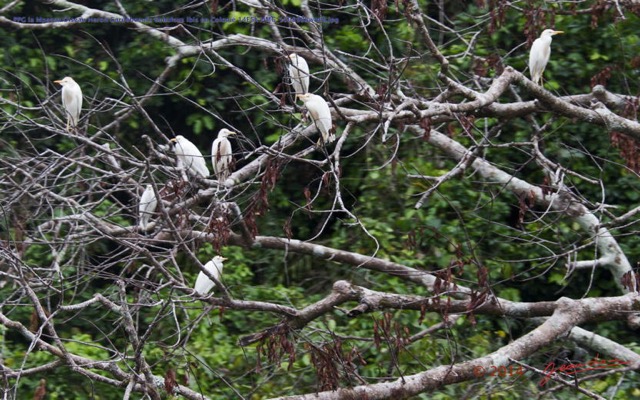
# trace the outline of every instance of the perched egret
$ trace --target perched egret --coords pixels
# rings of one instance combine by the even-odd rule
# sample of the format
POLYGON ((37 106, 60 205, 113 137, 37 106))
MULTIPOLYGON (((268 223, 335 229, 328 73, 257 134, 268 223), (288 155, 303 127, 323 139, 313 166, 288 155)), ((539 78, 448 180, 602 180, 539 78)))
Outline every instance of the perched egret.
MULTIPOLYGON (((211 291, 216 284, 202 271, 200 271, 197 277, 194 289, 198 294, 205 295, 211 291)), ((226 258, 219 256, 215 256, 212 260, 208 262, 204 265, 204 269, 208 272, 214 277, 218 280, 220 280, 223 268, 223 262, 226 258)))
POLYGON ((230 174, 230 166, 232 159, 232 149, 231 144, 227 138, 230 135, 235 135, 233 131, 224 128, 219 131, 217 138, 213 141, 212 148, 212 164, 214 172, 219 182, 224 182, 230 174))
POLYGON ((82 106, 82 92, 80 86, 70 77, 64 77, 63 79, 54 81, 62 86, 62 102, 67 118, 67 124, 66 128, 69 132, 72 127, 76 127, 78 122, 82 106))
POLYGON ((530 53, 529 62, 529 68, 533 83, 541 85, 543 73, 549 60, 551 48, 552 36, 558 34, 562 34, 564 31, 557 31, 550 29, 546 29, 542 33, 533 43, 530 53))
POLYGON ((288 71, 295 94, 303 94, 308 93, 309 89, 309 68, 307 63, 305 59, 300 56, 296 54, 289 55, 290 63, 288 71))
MULTIPOLYGON (((335 141, 335 135, 331 132, 332 126, 332 119, 330 110, 328 104, 321 96, 309 93, 299 95, 296 96, 303 101, 314 123, 321 134, 322 140, 325 143, 329 143, 335 141)), ((318 141, 318 145, 320 145, 320 141, 318 141)))
POLYGON ((146 230, 150 219, 157 206, 158 202, 154 192, 151 184, 148 184, 140 199, 139 210, 140 217, 139 226, 141 230, 146 230))
POLYGON ((206 165, 206 162, 202 154, 194 144, 180 134, 174 138, 170 140, 175 143, 174 147, 174 151, 177 157, 184 167, 195 175, 199 175, 203 177, 209 176, 209 171, 206 165))

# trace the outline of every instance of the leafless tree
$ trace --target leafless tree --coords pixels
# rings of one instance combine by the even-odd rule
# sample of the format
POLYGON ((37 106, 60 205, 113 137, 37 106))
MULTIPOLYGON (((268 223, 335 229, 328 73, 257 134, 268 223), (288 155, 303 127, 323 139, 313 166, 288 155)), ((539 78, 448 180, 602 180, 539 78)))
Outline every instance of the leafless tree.
MULTIPOLYGON (((439 20, 418 0, 398 2, 348 2, 338 5, 305 1, 294 10, 266 0, 242 0, 219 6, 218 2, 193 2, 175 11, 183 15, 197 15, 207 8, 215 16, 251 10, 255 18, 246 21, 250 34, 223 34, 218 28, 184 20, 162 25, 136 18, 117 0, 106 11, 65 0, 41 1, 38 8, 71 20, 29 19, 18 0, 0 7, 0 27, 15 35, 73 30, 91 32, 91 20, 108 20, 119 29, 170 50, 160 74, 143 76, 150 82, 145 92, 134 92, 130 81, 141 77, 98 40, 84 39, 118 68, 115 79, 87 61, 74 61, 109 82, 112 91, 92 94, 84 88, 86 101, 78 127, 70 132, 50 75, 27 86, 18 75, 4 74, 3 80, 14 87, 0 96, 3 134, 0 185, 2 228, 0 268, 4 293, 12 293, 0 302, 1 331, 26 343, 27 350, 19 362, 2 361, 3 398, 26 398, 18 389, 20 380, 62 369, 120 389, 127 400, 137 393, 156 400, 169 394, 190 399, 216 398, 192 384, 177 381, 175 371, 150 363, 147 354, 152 348, 183 349, 200 321, 217 309, 276 316, 280 322, 236 339, 239 346, 257 345, 271 363, 310 351, 319 383, 317 393, 280 393, 286 399, 403 399, 457 383, 490 378, 495 371, 518 368, 539 379, 550 380, 549 392, 571 387, 587 397, 604 398, 582 383, 621 373, 640 368, 640 355, 618 342, 583 328, 602 321, 622 321, 633 330, 639 327, 638 281, 623 246, 635 228, 639 208, 622 208, 607 196, 608 182, 553 159, 544 151, 551 124, 542 118, 565 119, 567 129, 585 123, 632 146, 640 139, 640 126, 629 107, 639 99, 595 84, 589 93, 557 94, 533 83, 506 58, 493 60, 475 55, 476 39, 500 23, 501 13, 524 10, 520 2, 492 1, 481 21, 466 32, 455 30, 441 2, 439 20), (384 245, 359 213, 342 178, 348 158, 366 151, 373 142, 389 150, 387 162, 375 168, 405 167, 407 179, 426 189, 411 201, 420 212, 452 182, 474 180, 489 197, 512 203, 518 218, 510 239, 523 248, 522 259, 545 267, 541 274, 563 267, 566 279, 607 269, 618 290, 595 298, 583 287, 583 298, 555 297, 543 302, 511 301, 496 294, 482 259, 440 269, 410 266, 380 255, 384 245), (168 83, 179 68, 192 60, 235 73, 234 96, 247 88, 264 101, 245 113, 259 113, 282 134, 273 145, 260 141, 259 125, 233 139, 235 170, 225 182, 195 176, 178 164, 172 149, 170 117, 151 114, 152 103, 168 99, 198 107, 226 128, 223 116, 182 94, 189 78, 174 87, 168 83), (327 343, 300 338, 313 322, 336 312, 357 320, 371 313, 399 311, 421 318, 426 314, 440 315, 442 322, 416 332, 398 332, 388 312, 368 338, 350 338, 366 345, 385 339, 399 352, 451 328, 460 318, 505 318, 526 322, 527 330, 495 351, 476 358, 454 358, 438 365, 425 363, 423 371, 405 375, 400 367, 373 377, 361 376, 334 331, 326 327, 327 343), (183 273, 187 267, 204 271, 198 252, 207 243, 219 252, 225 247, 252 249, 266 254, 303 255, 323 262, 328 270, 343 266, 381 276, 398 277, 424 295, 395 293, 337 278, 321 300, 297 307, 280 302, 239 298, 217 278, 214 296, 199 296, 183 273), (311 90, 328 100, 338 139, 334 144, 316 145, 318 130, 309 118, 288 125, 289 115, 302 111, 287 85, 286 73, 279 88, 265 86, 223 53, 231 47, 241 57, 262 57, 286 67, 285 58, 294 53, 306 58, 311 68, 311 90), (305 212, 322 220, 311 237, 294 237, 286 221, 273 221, 285 228, 282 236, 261 236, 257 220, 269 214, 269 193, 293 178, 282 173, 286 165, 305 165, 319 170, 315 184, 307 186, 304 205, 291 203, 290 215, 305 212), (579 376, 574 370, 549 371, 525 361, 559 340, 571 341, 606 360, 579 376), (75 353, 62 329, 98 315, 113 323, 113 332, 103 332, 105 340, 83 343, 109 355, 103 359, 75 353), (385 38, 386 44, 372 39, 360 55, 334 46, 322 17, 351 21, 363 37, 385 38), (335 217, 350 222, 346 229, 368 237, 375 250, 366 252, 323 245, 333 232, 328 226, 335 217), (416 43, 406 43, 406 54, 395 54, 385 25, 407 23, 415 32, 416 43), (138 201, 147 184, 151 184, 159 204, 145 230, 138 226, 138 201), (431 177, 400 156, 411 146, 438 162, 440 173, 431 177), (494 154, 508 151, 526 156, 541 180, 533 181, 520 174, 522 166, 497 163, 494 154), (435 70, 433 88, 419 88, 405 68, 424 62, 435 70), (527 140, 503 140, 502 132, 512 120, 530 125, 531 135, 527 140), (495 75, 461 73, 451 63, 465 57, 496 71, 495 75), (558 221, 574 226, 573 239, 552 241, 558 221), (145 133, 127 131, 127 123, 135 118, 149 126, 145 133), (476 268, 476 281, 459 279, 458 268, 476 268), (548 257, 528 259, 528 250, 548 248, 548 257), (34 353, 47 352, 49 361, 33 366, 34 353), (467 49, 453 56, 443 50, 453 44, 467 49), (200 303, 206 304, 195 319, 186 314, 200 303), (53 143, 73 143, 72 149, 56 150, 53 143), (452 136, 451 125, 462 133, 452 136)), ((556 11, 596 16, 606 12, 621 18, 637 17, 638 6, 631 1, 568 2, 556 11)), ((542 28, 528 17, 529 43, 542 28)), ((239 399, 252 395, 228 383, 239 399)), ((34 393, 42 399, 47 386, 44 379, 34 393)), ((518 279, 506 280, 500 286, 517 287, 518 279)), ((497 253, 493 262, 510 262, 497 253)), ((526 55, 527 45, 512 50, 526 55)), ((472 213, 465 219, 484 218, 472 213)), ((211 150, 201 149, 207 160, 211 150)))

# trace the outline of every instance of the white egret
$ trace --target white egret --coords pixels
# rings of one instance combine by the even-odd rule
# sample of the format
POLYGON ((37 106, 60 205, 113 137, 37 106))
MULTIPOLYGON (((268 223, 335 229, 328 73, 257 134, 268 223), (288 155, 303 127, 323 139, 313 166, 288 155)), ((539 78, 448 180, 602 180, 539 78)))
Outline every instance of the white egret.
POLYGON ((146 231, 149 221, 158 204, 158 201, 156 197, 151 184, 148 184, 140 199, 139 208, 139 219, 140 217, 139 226, 140 229, 146 231))
MULTIPOLYGON (((335 135, 331 132, 332 126, 332 119, 330 110, 328 104, 321 96, 309 93, 299 95, 296 96, 303 101, 310 114, 313 121, 319 131, 320 131, 322 139, 321 140, 325 143, 329 143, 335 141, 335 135)), ((318 145, 320 145, 320 141, 318 141, 318 145)))
POLYGON ((67 118, 67 125, 66 130, 70 131, 72 127, 76 127, 78 123, 83 101, 81 87, 70 77, 64 77, 63 79, 54 81, 62 86, 62 102, 67 118))
POLYGON ((296 54, 289 55, 290 63, 288 70, 289 75, 295 94, 303 94, 308 93, 309 89, 309 68, 307 63, 305 59, 300 56, 296 54))
POLYGON ((170 140, 175 143, 174 148, 174 152, 179 160, 187 170, 191 171, 195 175, 200 175, 201 177, 205 177, 209 176, 209 171, 206 165, 206 162, 202 154, 192 142, 180 135, 170 140))
POLYGON ((230 166, 232 159, 232 149, 231 144, 227 138, 229 135, 233 135, 236 133, 228 129, 224 128, 219 131, 217 138, 213 141, 212 148, 212 164, 214 172, 219 182, 224 182, 230 174, 230 166))
MULTIPOLYGON (((196 292, 202 295, 208 294, 213 288, 216 284, 202 271, 200 271, 197 277, 194 288, 196 292)), ((208 262, 204 265, 204 269, 212 276, 219 280, 220 280, 223 268, 223 262, 226 258, 219 256, 215 256, 212 260, 208 262)))
POLYGON ((563 33, 563 31, 557 31, 550 29, 546 29, 541 33, 540 37, 535 40, 531 48, 529 60, 529 68, 533 83, 541 85, 543 73, 550 57, 552 37, 554 35, 563 33))

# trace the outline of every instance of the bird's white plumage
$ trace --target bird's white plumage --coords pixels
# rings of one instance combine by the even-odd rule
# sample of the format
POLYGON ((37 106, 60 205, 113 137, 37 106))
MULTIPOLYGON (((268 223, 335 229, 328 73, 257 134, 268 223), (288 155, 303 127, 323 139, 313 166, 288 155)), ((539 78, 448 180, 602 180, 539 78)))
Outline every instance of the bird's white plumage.
POLYGON ((552 36, 557 34, 564 33, 561 31, 557 31, 550 29, 546 29, 542 33, 534 42, 531 48, 529 60, 529 68, 532 80, 535 84, 541 84, 543 74, 550 57, 552 36))
POLYGON ((320 132, 324 143, 329 143, 335 141, 335 135, 331 132, 332 126, 332 119, 330 110, 328 104, 321 96, 309 93, 296 96, 303 101, 315 125, 320 132))
POLYGON ((307 63, 305 59, 300 56, 296 54, 290 54, 289 57, 290 63, 288 69, 288 71, 295 94, 306 94, 309 90, 309 83, 310 79, 309 72, 309 68, 307 63))
POLYGON ((212 153, 212 164, 214 172, 219 182, 224 182, 230 174, 230 166, 232 159, 232 147, 230 142, 227 137, 236 133, 223 127, 219 132, 217 138, 213 141, 211 155, 212 153))
MULTIPOLYGON (((196 282, 194 288, 196 292, 202 295, 205 295, 211 291, 216 284, 202 271, 200 271, 197 277, 196 282)), ((226 258, 219 256, 215 256, 212 260, 208 262, 204 265, 204 269, 219 281, 221 276, 223 268, 223 262, 226 258)))
POLYGON ((77 126, 82 106, 82 92, 80 86, 70 77, 65 77, 61 80, 54 81, 62 86, 62 103, 67 119, 67 131, 70 131, 72 127, 76 127, 77 126))
POLYGON ((139 210, 139 226, 141 230, 146 230, 150 219, 157 206, 158 202, 154 192, 151 184, 148 184, 140 199, 139 210))
POLYGON ((209 176, 209 171, 206 165, 206 162, 202 154, 196 146, 181 135, 179 135, 170 140, 175 142, 174 148, 174 152, 179 160, 185 168, 195 175, 200 175, 201 177, 205 177, 209 176))

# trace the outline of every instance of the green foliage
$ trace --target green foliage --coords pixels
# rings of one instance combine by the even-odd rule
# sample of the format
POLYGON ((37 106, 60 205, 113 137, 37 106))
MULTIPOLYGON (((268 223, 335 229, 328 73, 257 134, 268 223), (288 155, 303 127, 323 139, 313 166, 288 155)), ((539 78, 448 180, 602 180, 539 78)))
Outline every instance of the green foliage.
MULTIPOLYGON (((293 237, 393 261, 431 274, 453 271, 458 281, 513 301, 547 300, 561 294, 571 297, 612 295, 618 292, 602 274, 570 276, 556 256, 584 246, 576 257, 593 259, 592 238, 571 220, 542 218, 546 211, 479 179, 471 167, 439 186, 420 210, 414 207, 422 194, 456 164, 438 154, 419 137, 393 126, 387 143, 381 142, 376 122, 354 126, 342 150, 340 191, 351 213, 325 213, 333 207, 334 186, 323 183, 326 168, 289 160, 282 165, 278 183, 268 194, 269 212, 257 217, 258 234, 281 236, 288 226, 293 237), (487 270, 487 286, 475 285, 482 270, 487 270), (318 197, 308 205, 306 190, 318 197)), ((97 292, 119 301, 115 280, 125 282, 128 305, 139 307, 140 334, 156 324, 142 351, 155 375, 164 376, 170 369, 191 388, 214 398, 235 398, 238 393, 256 399, 302 391, 322 390, 316 357, 324 351, 352 357, 357 373, 364 378, 416 373, 429 367, 467 360, 496 350, 524 331, 519 321, 467 314, 451 327, 402 347, 396 339, 405 339, 443 321, 443 315, 404 310, 390 312, 379 311, 348 319, 340 309, 278 339, 291 341, 293 351, 268 357, 266 343, 240 348, 238 339, 281 322, 274 314, 243 312, 214 307, 166 287, 157 290, 168 278, 147 265, 146 254, 130 264, 119 261, 130 251, 107 239, 80 244, 61 257, 60 285, 37 293, 47 305, 72 304, 88 300, 97 292), (151 278, 147 287, 140 277, 141 270, 151 278)), ((17 89, 16 105, 1 103, 3 112, 20 120, 33 119, 52 125, 49 115, 33 108, 49 100, 58 104, 59 89, 50 82, 70 74, 81 83, 90 109, 88 134, 97 132, 99 124, 111 121, 117 109, 96 106, 107 96, 128 103, 141 99, 164 68, 164 59, 175 54, 166 44, 120 26, 105 25, 83 30, 52 30, 6 35, 0 54, 3 64, 0 81, 17 89)), ((219 54, 233 63, 237 71, 214 58, 182 58, 159 93, 144 104, 145 112, 169 134, 186 134, 204 150, 210 148, 212 134, 226 122, 248 137, 240 146, 269 145, 301 120, 301 114, 277 115, 262 90, 238 79, 238 71, 245 71, 267 91, 274 91, 283 77, 276 69, 279 56, 250 48, 220 48, 219 54)), ((640 194, 640 179, 628 170, 603 129, 542 113, 535 121, 483 119, 452 122, 438 127, 469 147, 483 140, 490 129, 501 128, 483 154, 490 162, 522 179, 542 186, 544 179, 525 146, 506 148, 497 145, 511 141, 521 144, 533 140, 533 125, 546 126, 541 135, 545 156, 582 176, 565 175, 565 184, 583 197, 616 205, 619 215, 636 207, 640 194), (607 181, 606 195, 600 186, 589 181, 600 179, 607 181)), ((345 279, 378 291, 427 296, 431 293, 398 277, 340 265, 314 257, 227 246, 219 250, 229 260, 221 280, 235 299, 272 302, 301 309, 325 297, 336 280, 345 279)), ((545 73, 545 88, 560 95, 588 93, 593 78, 610 67, 607 89, 615 93, 638 94, 639 71, 631 62, 640 39, 636 14, 614 23, 611 11, 593 27, 590 15, 555 15, 555 26, 567 33, 554 39, 552 57, 545 73)), ((387 57, 404 58, 397 71, 378 71, 355 57, 342 60, 375 87, 400 77, 419 95, 430 98, 440 93, 439 68, 419 36, 393 3, 383 28, 371 27, 366 38, 355 14, 340 24, 322 26, 326 46, 356 55, 370 52, 369 39, 378 44, 381 54, 367 54, 381 63, 387 57)), ((509 9, 503 23, 491 32, 475 25, 489 12, 472 4, 453 2, 445 7, 465 7, 449 21, 460 35, 431 27, 443 54, 451 57, 451 76, 463 82, 497 76, 498 70, 486 60, 496 54, 501 64, 525 71, 528 53, 523 32, 527 17, 516 9, 509 9), (474 58, 466 53, 472 42, 474 58)), ((77 314, 56 315, 54 321, 64 334, 65 349, 96 362, 126 355, 121 365, 134 368, 130 341, 122 330, 118 316, 88 308, 77 314), (105 350, 116 347, 121 355, 105 350)), ((9 382, 30 395, 44 378, 50 399, 122 399, 122 391, 58 368, 9 382)), ((33 367, 55 361, 48 353, 31 348, 24 338, 2 331, 2 356, 7 368, 33 367)), ((496 380, 476 398, 530 398, 540 392, 533 377, 496 380)), ((141 134, 156 135, 142 113, 134 113, 111 134, 124 149, 140 148, 141 134)), ((203 42, 219 35, 243 34, 271 38, 265 23, 237 23, 208 24, 195 37, 203 42)), ((135 218, 118 212, 120 205, 115 199, 104 199, 89 211, 118 227, 131 227, 135 218)), ((52 268, 54 257, 47 247, 33 244, 23 253, 24 270, 52 268)), ((79 146, 75 141, 50 137, 38 130, 30 132, 42 148, 66 154, 79 146)), ((615 230, 629 259, 640 259, 640 241, 633 225, 615 230)), ((162 1, 126 4, 132 15, 157 15, 175 10, 175 3, 162 1)), ((589 328, 639 349, 632 334, 615 322, 589 328)), ((199 271, 190 258, 178 254, 179 271, 166 267, 191 288, 199 271)), ((485 381, 456 385, 420 398, 450 398, 473 392, 485 381)), ((330 93, 348 92, 335 72, 311 65, 330 93)), ((17 303, 2 311, 29 327, 34 309, 17 303)), ((74 209, 52 209, 29 220, 30 225, 73 215, 74 209)), ((0 148, 3 155, 23 146, 24 138, 15 132, 2 132, 9 146, 0 148)), ((585 386, 601 394, 617 384, 616 374, 585 386)), ((197 257, 203 264, 219 253, 213 244, 207 243, 198 246, 197 257)), ((344 366, 336 364, 342 386, 359 384, 344 366)), ((16 237, 17 224, 5 219, 2 223, 2 240, 16 237)), ((626 383, 618 389, 618 398, 640 396, 637 389, 626 383)), ((257 14, 240 8, 226 15, 251 21, 257 14)), ((532 98, 516 88, 503 101, 532 98)), ((68 195, 82 192, 72 184, 54 188, 68 195)), ((0 297, 12 299, 14 287, 0 286, 0 297)), ((281 3, 299 13, 300 0, 286 0, 281 3)), ((58 237, 46 237, 51 241, 64 240, 68 228, 62 224, 58 237)), ((241 194, 238 202, 243 208, 252 202, 250 194, 241 194)), ((33 11, 47 17, 50 7, 38 4, 33 11)), ((209 16, 207 5, 189 11, 209 16)), ((536 358, 531 364, 543 367, 549 360, 536 358)), ((602 210, 597 215, 606 223, 610 215, 602 210)), ((430 1, 423 4, 436 17, 430 1)), ((61 110, 51 106, 54 114, 62 118, 61 110)), ((572 398, 573 394, 561 393, 557 398, 572 398)), ((134 210, 134 200, 122 200, 134 210)), ((118 13, 115 3, 105 6, 118 13)), ((543 3, 552 10, 562 6, 543 3)))
MULTIPOLYGON (((77 374, 69 373, 72 371, 56 369, 51 373, 46 371, 23 377, 18 380, 12 380, 9 384, 18 386, 18 392, 23 394, 34 393, 39 384, 41 379, 45 382, 47 390, 47 399, 66 399, 79 400, 89 398, 100 400, 117 399, 122 397, 113 391, 110 386, 77 374)), ((54 357, 47 352, 28 348, 27 343, 20 343, 0 336, 3 344, 2 348, 4 365, 11 369, 30 368, 38 367, 55 361, 54 357)), ((109 360, 111 356, 108 351, 93 342, 93 338, 87 334, 77 332, 65 341, 65 347, 70 353, 96 361, 109 360)))

